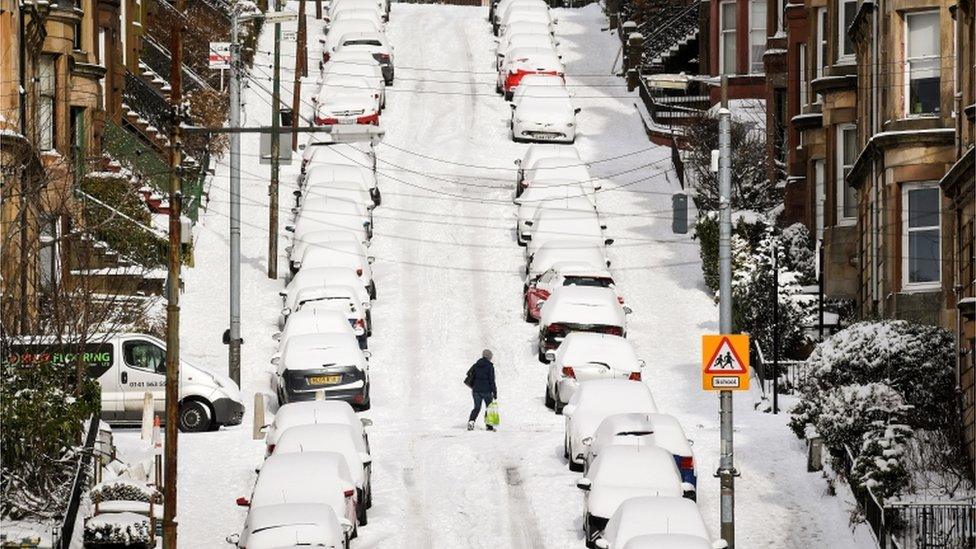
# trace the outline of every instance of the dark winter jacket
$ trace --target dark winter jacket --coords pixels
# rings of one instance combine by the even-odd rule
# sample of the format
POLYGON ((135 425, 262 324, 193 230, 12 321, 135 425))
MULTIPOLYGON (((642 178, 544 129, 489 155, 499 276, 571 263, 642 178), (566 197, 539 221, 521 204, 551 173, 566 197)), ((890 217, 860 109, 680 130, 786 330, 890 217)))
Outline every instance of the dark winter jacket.
POLYGON ((475 393, 489 394, 497 396, 497 391, 495 381, 495 374, 493 364, 485 358, 480 358, 471 368, 473 375, 472 391, 475 393))

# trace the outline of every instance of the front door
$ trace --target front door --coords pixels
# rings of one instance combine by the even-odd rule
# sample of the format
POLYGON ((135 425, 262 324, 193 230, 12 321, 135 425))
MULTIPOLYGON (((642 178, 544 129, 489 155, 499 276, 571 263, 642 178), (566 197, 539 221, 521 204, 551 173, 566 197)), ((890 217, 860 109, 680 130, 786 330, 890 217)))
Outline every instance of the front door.
POLYGON ((165 389, 166 355, 164 350, 156 344, 147 340, 135 338, 126 340, 122 344, 122 362, 120 372, 120 382, 124 392, 124 419, 131 421, 141 420, 145 392, 152 392, 154 399, 154 411, 161 416, 165 409, 165 389))

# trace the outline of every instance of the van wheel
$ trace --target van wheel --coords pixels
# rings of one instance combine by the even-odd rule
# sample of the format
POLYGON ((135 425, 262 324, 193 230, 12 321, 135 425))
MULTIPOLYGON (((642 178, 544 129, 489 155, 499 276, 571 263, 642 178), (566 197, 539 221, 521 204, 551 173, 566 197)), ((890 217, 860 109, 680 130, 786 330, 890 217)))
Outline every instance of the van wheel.
POLYGON ((555 399, 551 395, 547 384, 545 391, 545 406, 548 408, 553 409, 555 405, 555 399))
POLYGON ((360 525, 365 526, 368 524, 368 520, 366 507, 365 496, 358 502, 357 509, 357 520, 360 525))
POLYGON ((554 396, 554 404, 553 408, 555 413, 558 415, 562 415, 564 406, 561 401, 561 399, 558 392, 558 388, 556 388, 554 396))
POLYGON ((209 430, 212 422, 212 419, 209 407, 203 403, 198 401, 191 400, 181 403, 179 413, 179 427, 182 432, 200 432, 209 430))

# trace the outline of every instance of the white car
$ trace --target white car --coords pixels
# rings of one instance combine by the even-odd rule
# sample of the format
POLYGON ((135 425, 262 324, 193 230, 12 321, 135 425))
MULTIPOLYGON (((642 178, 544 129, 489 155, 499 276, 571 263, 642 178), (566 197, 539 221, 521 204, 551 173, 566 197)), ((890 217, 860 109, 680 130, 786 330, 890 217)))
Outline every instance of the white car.
POLYGON ((604 448, 613 445, 657 446, 669 451, 673 456, 683 481, 696 489, 697 485, 697 477, 691 445, 677 419, 670 415, 650 413, 626 413, 609 416, 603 420, 591 438, 582 440, 587 449, 585 459, 587 466, 597 457, 604 448))
POLYGON ((503 94, 506 100, 511 100, 516 89, 524 77, 531 74, 553 75, 564 79, 565 68, 557 53, 551 48, 519 48, 510 49, 498 74, 496 85, 496 91, 503 94))
POLYGON ((262 507, 286 504, 317 504, 327 506, 332 510, 340 523, 353 525, 351 537, 356 537, 356 488, 349 469, 341 455, 333 452, 309 452, 269 456, 261 466, 250 497, 238 497, 237 504, 243 507, 249 507, 251 511, 262 507))
POLYGON ((312 98, 314 109, 314 124, 319 125, 360 124, 378 125, 380 112, 379 98, 366 78, 354 76, 332 75, 323 80, 319 93, 312 98))
POLYGON ((602 536, 596 540, 595 546, 602 549, 723 549, 728 547, 727 541, 720 539, 714 540, 709 532, 698 507, 695 503, 683 497, 651 496, 642 496, 628 499, 619 506, 606 525, 602 536))
POLYGON ((337 311, 309 308, 294 312, 288 316, 283 329, 272 336, 279 344, 280 349, 290 337, 311 334, 344 333, 351 335, 357 338, 361 349, 367 350, 366 328, 355 328, 351 327, 345 314, 337 311))
POLYGON ((290 545, 314 546, 324 549, 347 549, 349 536, 353 529, 353 524, 346 518, 339 519, 331 507, 323 504, 293 504, 266 505, 249 510, 242 531, 236 539, 236 545, 241 549, 278 549, 290 545))
POLYGON ((545 23, 548 27, 552 35, 555 31, 555 26, 558 20, 553 17, 547 5, 535 3, 537 4, 511 4, 502 15, 498 26, 500 34, 505 34, 509 24, 514 21, 523 21, 545 23))
MULTIPOLYGON (((576 136, 576 116, 581 110, 572 104, 570 94, 564 87, 550 86, 533 86, 529 91, 521 93, 517 102, 512 103, 511 127, 512 139, 516 142, 534 141, 551 142, 574 143, 576 136)), ((518 89, 523 88, 520 83, 518 89)))
POLYGON ((520 84, 516 89, 513 95, 512 102, 513 105, 518 105, 523 97, 527 96, 537 95, 537 93, 543 93, 538 88, 552 88, 565 89, 565 84, 562 78, 554 75, 538 74, 531 74, 522 78, 520 84))
POLYGON ((340 24, 344 21, 360 19, 365 20, 369 22, 379 29, 380 33, 385 30, 385 14, 380 10, 378 6, 369 7, 347 6, 339 6, 332 14, 330 25, 340 24))
POLYGON ((297 214, 306 197, 314 197, 322 199, 332 198, 338 200, 343 200, 353 202, 360 205, 368 211, 375 209, 375 203, 372 198, 368 189, 364 188, 359 181, 335 181, 327 185, 314 185, 306 186, 300 196, 296 196, 297 207, 293 209, 293 213, 297 214))
POLYGON ((368 52, 379 62, 386 86, 393 85, 395 76, 393 56, 394 48, 389 43, 384 33, 379 32, 371 33, 347 33, 343 35, 336 49, 337 54, 347 50, 368 52))
POLYGON ((570 401, 563 409, 565 420, 564 455, 569 461, 569 469, 575 471, 582 471, 584 467, 585 453, 583 439, 590 438, 605 418, 612 415, 624 413, 657 413, 657 408, 649 388, 641 382, 616 379, 589 380, 580 384, 570 401))
POLYGON ((622 503, 630 498, 644 496, 682 497, 685 491, 680 475, 670 453, 659 447, 609 446, 594 461, 586 475, 578 481, 577 486, 585 492, 583 526, 587 541, 592 544, 604 530, 611 517, 622 503))
POLYGON ((301 270, 294 275, 285 288, 278 293, 283 299, 283 308, 297 309, 297 298, 300 291, 307 287, 333 287, 344 286, 354 289, 361 308, 366 311, 366 335, 371 335, 371 301, 368 291, 354 270, 343 267, 321 267, 301 270))
POLYGON ((295 237, 292 245, 286 247, 292 272, 297 271, 294 262, 300 260, 307 248, 337 242, 346 242, 357 243, 361 245, 367 245, 368 241, 364 243, 362 239, 363 234, 340 229, 335 229, 331 230, 316 230, 309 232, 305 232, 299 236, 295 237))
POLYGON ((497 26, 501 21, 506 13, 515 6, 537 6, 548 7, 546 3, 542 0, 500 0, 497 4, 495 8, 493 23, 497 26))
POLYGON ((602 184, 598 178, 594 178, 590 173, 587 166, 576 159, 563 157, 541 158, 530 167, 526 169, 523 184, 526 188, 535 185, 549 185, 553 182, 569 180, 580 183, 588 192, 588 197, 602 188, 602 184))
MULTIPOLYGON (((379 63, 370 53, 361 51, 349 50, 341 52, 334 52, 328 62, 324 64, 322 71, 323 83, 333 76, 358 77, 365 79, 368 83, 368 89, 362 90, 364 94, 372 95, 378 100, 380 108, 384 108, 386 104, 385 87, 385 81, 382 74, 382 69, 379 63)), ((355 20, 352 22, 361 22, 361 20, 355 20)))
POLYGON ((363 206, 353 202, 315 197, 309 197, 303 204, 296 216, 295 224, 284 227, 286 231, 295 233, 295 239, 299 239, 309 232, 325 230, 343 230, 360 234, 361 242, 366 242, 372 237, 372 231, 369 210, 363 206))
POLYGON ((523 316, 526 321, 532 323, 538 322, 541 315, 541 307, 555 289, 561 286, 591 286, 612 288, 618 291, 618 301, 624 305, 623 299, 615 285, 612 275, 608 269, 602 266, 595 266, 584 263, 572 262, 561 262, 555 264, 549 269, 533 280, 527 281, 523 288, 523 316))
POLYGON ((589 210, 595 212, 595 206, 582 186, 571 180, 560 180, 556 181, 550 181, 548 185, 541 185, 530 188, 515 200, 517 207, 516 217, 517 219, 516 234, 518 245, 525 245, 528 241, 526 237, 532 233, 531 227, 538 211, 548 207, 570 210, 589 210))
POLYGON ((553 37, 550 25, 543 21, 515 21, 510 23, 503 34, 499 34, 498 43, 504 42, 516 34, 536 34, 553 37))
POLYGON ((371 455, 361 447, 362 440, 351 426, 344 424, 316 423, 292 427, 282 432, 274 449, 274 455, 307 452, 335 452, 343 456, 357 490, 357 520, 360 525, 367 525, 367 510, 371 505, 371 455))
POLYGON ((356 431, 362 440, 365 451, 369 452, 369 441, 365 428, 372 425, 371 420, 359 417, 350 405, 346 402, 333 400, 315 400, 296 402, 282 405, 274 415, 272 422, 265 427, 266 455, 271 455, 281 434, 289 428, 302 425, 322 423, 347 424, 356 431))
MULTIPOLYGON (((513 161, 517 167, 516 184, 516 188, 515 195, 517 199, 522 193, 527 185, 523 183, 527 169, 531 172, 537 162, 543 158, 562 158, 574 161, 574 163, 585 167, 578 151, 574 146, 570 146, 550 144, 532 144, 527 148, 523 158, 513 161)), ((530 75, 531 79, 544 78, 549 79, 552 77, 541 75, 530 75)), ((589 175, 587 171, 587 179, 589 179, 589 175)), ((529 80, 530 83, 535 80, 529 80)))
POLYGON ((598 268, 602 266, 610 267, 611 263, 607 256, 605 246, 591 243, 580 242, 569 239, 565 240, 551 241, 540 247, 530 259, 526 267, 526 277, 524 287, 528 286, 533 280, 557 263, 564 262, 582 263, 598 268))
POLYGON ((626 337, 626 317, 631 311, 629 307, 620 305, 615 291, 608 288, 572 286, 563 286, 555 289, 542 308, 539 324, 538 339, 539 360, 544 363, 548 361, 549 351, 556 350, 571 332, 593 332, 626 337))
POLYGON ((570 239, 580 241, 590 241, 597 244, 611 245, 614 239, 605 237, 604 231, 606 227, 593 207, 587 208, 581 204, 570 209, 564 209, 547 202, 546 207, 538 208, 532 221, 526 223, 532 232, 520 235, 526 243, 525 252, 526 257, 530 257, 542 246, 549 241, 570 239))
POLYGON ((374 9, 381 13, 388 14, 388 3, 384 0, 334 0, 326 6, 325 22, 330 21, 333 16, 339 11, 345 9, 374 9))
POLYGON ((367 290, 371 299, 376 299, 376 289, 371 266, 373 260, 373 256, 367 256, 365 250, 359 242, 332 242, 308 246, 300 261, 295 262, 296 268, 316 268, 339 267, 351 269, 355 272, 361 283, 367 290))
POLYGON ((317 135, 309 141, 303 150, 301 173, 306 176, 312 165, 323 164, 352 166, 369 169, 371 171, 375 168, 376 160, 371 144, 367 143, 334 143, 330 141, 329 133, 324 135, 317 135))
POLYGON ((574 332, 569 334, 551 358, 547 380, 545 404, 559 414, 576 391, 580 383, 597 379, 618 379, 636 381, 641 381, 644 361, 637 358, 632 345, 627 339, 619 336, 586 332, 574 332))
MULTIPOLYGON (((374 206, 380 205, 381 197, 376 178, 372 168, 373 167, 347 164, 331 163, 323 163, 314 161, 308 165, 304 176, 300 180, 299 188, 322 186, 329 186, 338 182, 354 182, 368 191, 373 201, 374 206)), ((296 190, 296 195, 300 197, 302 190, 296 190)), ((320 150, 326 150, 323 146, 320 150)), ((316 156, 325 156, 321 154, 316 156)))
POLYGON ((371 32, 383 32, 383 29, 379 27, 373 22, 362 19, 351 19, 344 21, 338 21, 323 29, 327 34, 319 39, 322 49, 322 63, 325 64, 329 62, 341 43, 344 36, 348 34, 371 32))
POLYGON ((499 70, 509 50, 520 47, 547 48, 553 48, 558 44, 553 37, 548 32, 544 33, 526 33, 508 34, 500 41, 496 53, 495 69, 499 70))
POLYGON ((279 355, 272 357, 271 362, 275 369, 272 383, 280 405, 303 400, 315 400, 317 393, 330 400, 344 400, 360 411, 370 409, 370 386, 368 357, 370 352, 361 350, 355 337, 339 333, 301 335, 289 338, 279 355))
POLYGON ((327 284, 322 286, 302 288, 295 293, 295 308, 283 308, 279 317, 279 326, 283 327, 290 315, 294 312, 302 310, 319 310, 338 311, 345 315, 354 330, 365 329, 369 333, 366 322, 366 308, 362 305, 355 286, 344 286, 327 284))

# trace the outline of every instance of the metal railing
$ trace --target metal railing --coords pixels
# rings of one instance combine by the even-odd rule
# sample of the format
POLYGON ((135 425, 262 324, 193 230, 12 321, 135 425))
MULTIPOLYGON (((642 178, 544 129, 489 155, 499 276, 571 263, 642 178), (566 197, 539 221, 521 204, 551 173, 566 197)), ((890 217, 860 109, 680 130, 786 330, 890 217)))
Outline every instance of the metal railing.
POLYGON ((123 100, 161 133, 168 134, 172 125, 172 113, 167 98, 163 97, 158 90, 130 71, 126 71, 125 78, 125 85, 123 91, 123 100))
POLYGON ((82 494, 87 487, 90 479, 90 471, 93 454, 93 448, 97 435, 101 415, 96 413, 91 417, 84 446, 80 454, 65 514, 52 547, 59 549, 69 549, 73 536, 82 494))
MULTIPOLYGON (((139 60, 143 62, 163 79, 169 78, 172 62, 170 52, 164 47, 147 34, 143 36, 142 49, 139 60)), ((211 87, 203 78, 184 64, 182 69, 183 79, 183 93, 191 92, 198 89, 211 87)))
MULTIPOLYGON (((798 388, 807 377, 808 371, 805 361, 780 359, 778 365, 779 385, 778 389, 781 394, 789 394, 798 388)), ((755 379, 759 381, 761 390, 765 394, 773 390, 773 384, 776 374, 772 357, 767 357, 757 342, 754 339, 751 343, 752 348, 750 363, 755 374, 755 379)))

